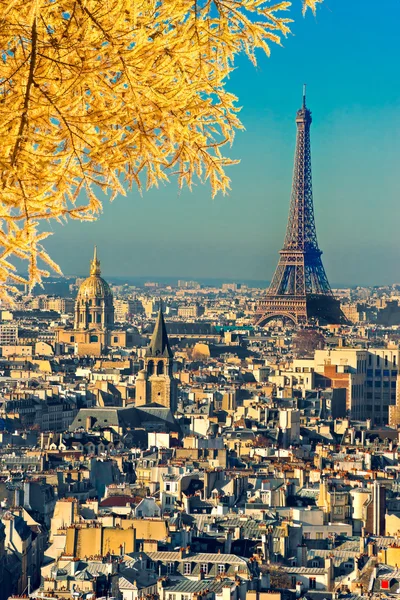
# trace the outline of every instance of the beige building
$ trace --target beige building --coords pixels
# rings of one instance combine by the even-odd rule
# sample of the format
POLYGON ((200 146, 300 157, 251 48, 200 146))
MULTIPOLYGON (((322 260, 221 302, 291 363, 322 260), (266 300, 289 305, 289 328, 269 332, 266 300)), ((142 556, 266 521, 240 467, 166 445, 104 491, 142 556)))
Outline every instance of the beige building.
POLYGON ((185 305, 180 306, 178 309, 178 317, 185 319, 196 318, 197 318, 203 314, 204 310, 196 303, 195 304, 185 305))
POLYGON ((45 308, 48 310, 52 310, 58 312, 62 314, 73 313, 75 306, 75 301, 71 298, 48 298, 45 302, 45 308))
POLYGON ((18 338, 18 325, 11 323, 9 324, 4 324, 0 325, 0 346, 13 346, 17 344, 18 338))
POLYGON ((396 389, 398 373, 399 351, 397 346, 389 346, 385 348, 370 348, 366 349, 346 348, 339 348, 332 350, 316 350, 314 357, 314 371, 326 378, 327 387, 345 387, 347 391, 347 407, 354 419, 365 419, 369 418, 377 425, 385 425, 389 423, 389 407, 396 404, 396 389))
POLYGON ((114 301, 115 321, 120 322, 127 322, 130 316, 135 313, 135 301, 127 299, 116 299, 114 301))
POLYGON ((70 526, 66 532, 66 536, 65 555, 69 557, 78 558, 106 556, 108 553, 116 555, 121 554, 121 549, 126 553, 135 552, 136 540, 135 530, 133 525, 129 528, 104 527, 96 523, 95 525, 83 524, 70 526))

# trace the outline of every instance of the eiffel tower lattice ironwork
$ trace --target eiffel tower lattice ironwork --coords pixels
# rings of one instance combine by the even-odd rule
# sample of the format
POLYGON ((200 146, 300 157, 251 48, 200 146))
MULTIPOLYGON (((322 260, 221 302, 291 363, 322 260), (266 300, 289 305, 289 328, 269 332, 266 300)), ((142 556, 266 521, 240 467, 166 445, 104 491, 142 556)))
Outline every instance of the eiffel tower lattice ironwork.
POLYGON ((318 248, 313 205, 310 136, 310 128, 312 121, 311 112, 306 105, 306 95, 304 86, 302 107, 296 114, 297 134, 292 189, 288 223, 283 247, 280 253, 280 259, 269 288, 264 299, 259 302, 256 313, 256 323, 264 326, 269 320, 286 318, 298 324, 316 321, 322 324, 331 323, 339 323, 345 321, 339 302, 334 297, 321 260, 322 251, 318 248))

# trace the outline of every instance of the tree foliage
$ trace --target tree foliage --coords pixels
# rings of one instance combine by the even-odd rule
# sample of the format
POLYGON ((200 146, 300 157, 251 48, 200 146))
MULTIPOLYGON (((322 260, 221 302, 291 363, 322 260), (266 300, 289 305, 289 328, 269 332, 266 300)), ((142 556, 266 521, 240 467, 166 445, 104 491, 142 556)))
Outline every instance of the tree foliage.
POLYGON ((319 331, 312 329, 306 329, 298 331, 294 336, 292 340, 293 348, 294 353, 297 358, 309 357, 313 357, 316 349, 320 349, 324 348, 325 343, 325 339, 323 335, 319 331))
MULTIPOLYGON (((237 54, 245 53, 255 65, 257 49, 269 55, 271 43, 277 43, 289 33, 288 0, 273 5, 267 0, 94 0, 0 0, 0 33, 1 55, 0 88, 0 130, 2 143, 0 152, 1 194, 0 217, 0 283, 21 281, 10 259, 16 256, 29 262, 29 283, 34 286, 46 272, 38 267, 41 261, 58 270, 43 248, 42 241, 47 236, 40 224, 46 219, 93 219, 101 210, 99 189, 112 197, 132 186, 141 187, 143 181, 150 187, 167 180, 169 174, 177 174, 179 185, 192 185, 194 178, 210 182, 213 194, 230 189, 225 169, 234 162, 223 154, 222 148, 233 141, 235 130, 242 128, 235 96, 225 88, 237 54)), ((314 11, 319 0, 303 0, 303 11, 310 7, 314 11)))

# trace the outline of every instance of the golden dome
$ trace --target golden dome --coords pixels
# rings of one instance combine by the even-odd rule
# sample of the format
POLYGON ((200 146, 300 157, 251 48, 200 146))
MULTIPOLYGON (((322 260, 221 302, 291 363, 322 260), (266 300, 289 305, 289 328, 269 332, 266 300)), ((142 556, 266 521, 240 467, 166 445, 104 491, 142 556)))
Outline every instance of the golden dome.
POLYGON ((80 286, 77 299, 104 298, 112 298, 112 292, 108 284, 104 279, 100 277, 100 262, 97 257, 97 248, 95 247, 93 260, 91 261, 90 270, 90 275, 80 286))

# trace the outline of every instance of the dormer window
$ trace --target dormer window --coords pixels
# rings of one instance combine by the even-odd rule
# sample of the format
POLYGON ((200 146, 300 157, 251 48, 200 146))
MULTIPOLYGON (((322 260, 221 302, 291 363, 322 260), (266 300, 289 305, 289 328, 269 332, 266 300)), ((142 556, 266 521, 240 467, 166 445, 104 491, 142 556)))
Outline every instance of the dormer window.
POLYGON ((171 574, 174 573, 175 569, 175 564, 174 562, 171 562, 167 563, 167 574, 171 574))
POLYGON ((218 573, 220 574, 224 574, 225 572, 225 565, 223 564, 219 564, 218 567, 218 573))
POLYGON ((191 563, 184 563, 184 575, 190 575, 191 573, 191 563))
POLYGON ((209 574, 208 573, 208 564, 206 563, 202 563, 200 567, 200 572, 204 574, 205 575, 209 574))

